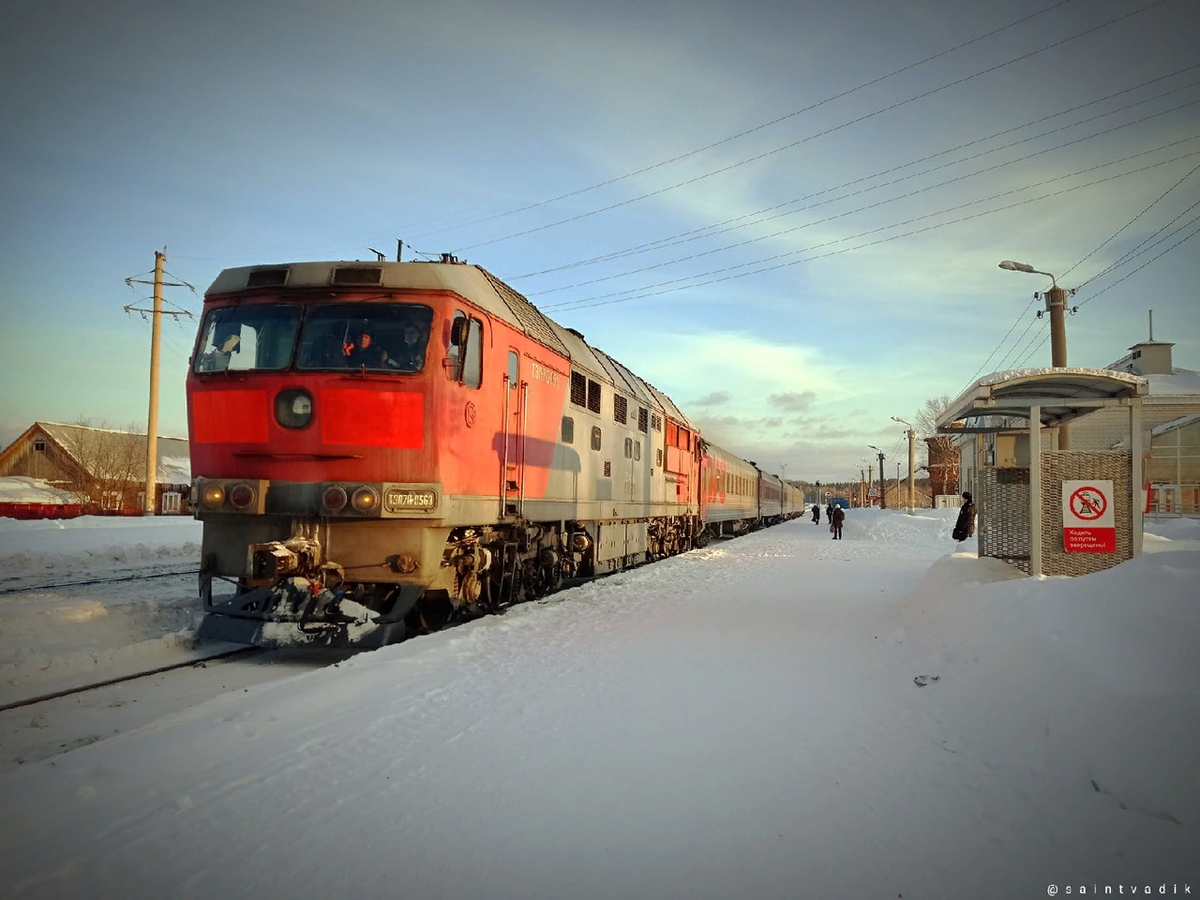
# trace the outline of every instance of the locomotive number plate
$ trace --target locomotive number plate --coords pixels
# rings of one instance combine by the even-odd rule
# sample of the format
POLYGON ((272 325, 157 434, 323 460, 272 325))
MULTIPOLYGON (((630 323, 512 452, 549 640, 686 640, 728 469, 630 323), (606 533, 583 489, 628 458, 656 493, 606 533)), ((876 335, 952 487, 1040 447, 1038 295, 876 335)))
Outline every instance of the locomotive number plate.
POLYGON ((429 490, 391 488, 386 491, 385 498, 385 508, 391 512, 398 512, 406 510, 430 510, 437 506, 437 493, 429 490))

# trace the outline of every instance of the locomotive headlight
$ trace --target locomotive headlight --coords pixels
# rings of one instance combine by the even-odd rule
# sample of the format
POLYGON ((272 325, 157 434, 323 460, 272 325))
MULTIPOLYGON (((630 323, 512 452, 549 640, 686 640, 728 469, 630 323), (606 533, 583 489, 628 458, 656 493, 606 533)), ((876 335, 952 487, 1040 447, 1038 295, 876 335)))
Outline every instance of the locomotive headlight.
POLYGON ((255 498, 255 493, 254 489, 251 485, 244 483, 239 483, 231 488, 229 492, 229 499, 230 503, 235 509, 244 510, 251 506, 254 502, 255 498))
POLYGON ((280 391, 275 400, 275 417, 279 424, 286 428, 295 429, 305 428, 311 421, 313 410, 313 400, 311 395, 303 389, 293 388, 280 391))
POLYGON ((326 489, 322 497, 322 505, 327 511, 334 512, 339 512, 345 507, 348 501, 348 495, 343 487, 335 485, 326 489))
POLYGON ((223 505, 225 498, 225 491, 222 485, 218 484, 206 484, 202 493, 202 502, 205 507, 211 509, 218 509, 223 505))
POLYGON ((364 486, 357 489, 354 493, 351 500, 351 505, 357 512, 365 514, 373 512, 378 508, 379 502, 379 494, 372 488, 364 486))

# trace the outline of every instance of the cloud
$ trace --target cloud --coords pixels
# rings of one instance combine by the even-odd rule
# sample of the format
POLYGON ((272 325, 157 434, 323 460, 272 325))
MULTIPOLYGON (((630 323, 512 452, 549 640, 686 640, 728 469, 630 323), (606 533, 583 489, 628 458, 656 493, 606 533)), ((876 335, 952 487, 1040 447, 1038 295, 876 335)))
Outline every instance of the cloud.
POLYGON ((803 412, 811 408, 817 397, 815 391, 804 391, 779 394, 773 394, 768 397, 769 402, 785 410, 803 412))
POLYGON ((725 391, 715 391, 697 400, 692 401, 691 405, 698 407, 705 407, 722 405, 726 403, 731 399, 731 395, 725 391))

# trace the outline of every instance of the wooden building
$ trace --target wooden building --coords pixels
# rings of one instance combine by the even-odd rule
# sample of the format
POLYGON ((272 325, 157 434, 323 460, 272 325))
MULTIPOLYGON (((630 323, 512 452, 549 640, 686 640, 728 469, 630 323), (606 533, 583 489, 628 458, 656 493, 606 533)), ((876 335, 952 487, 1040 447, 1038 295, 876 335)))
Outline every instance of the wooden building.
MULTIPOLYGON (((22 476, 43 480, 53 488, 70 493, 79 500, 86 514, 140 515, 144 507, 146 464, 146 435, 91 426, 36 422, 0 454, 0 476, 22 476)), ((154 508, 158 514, 188 514, 187 504, 191 485, 189 447, 186 439, 158 437, 157 442, 157 482, 154 508)))

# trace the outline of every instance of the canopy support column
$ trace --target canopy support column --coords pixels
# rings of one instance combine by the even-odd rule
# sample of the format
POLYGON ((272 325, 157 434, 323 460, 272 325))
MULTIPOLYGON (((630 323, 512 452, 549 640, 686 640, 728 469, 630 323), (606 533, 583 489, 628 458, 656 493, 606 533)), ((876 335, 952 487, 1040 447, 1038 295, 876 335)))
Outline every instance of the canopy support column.
POLYGON ((1129 412, 1131 459, 1132 519, 1132 557, 1139 557, 1143 551, 1143 521, 1144 509, 1142 495, 1143 471, 1143 456, 1141 402, 1140 398, 1134 398, 1130 404, 1129 412))
POLYGON ((1042 572, 1042 462, 1041 429, 1041 407, 1033 404, 1030 408, 1029 423, 1030 470, 1029 486, 1030 490, 1030 576, 1040 576, 1042 572))

